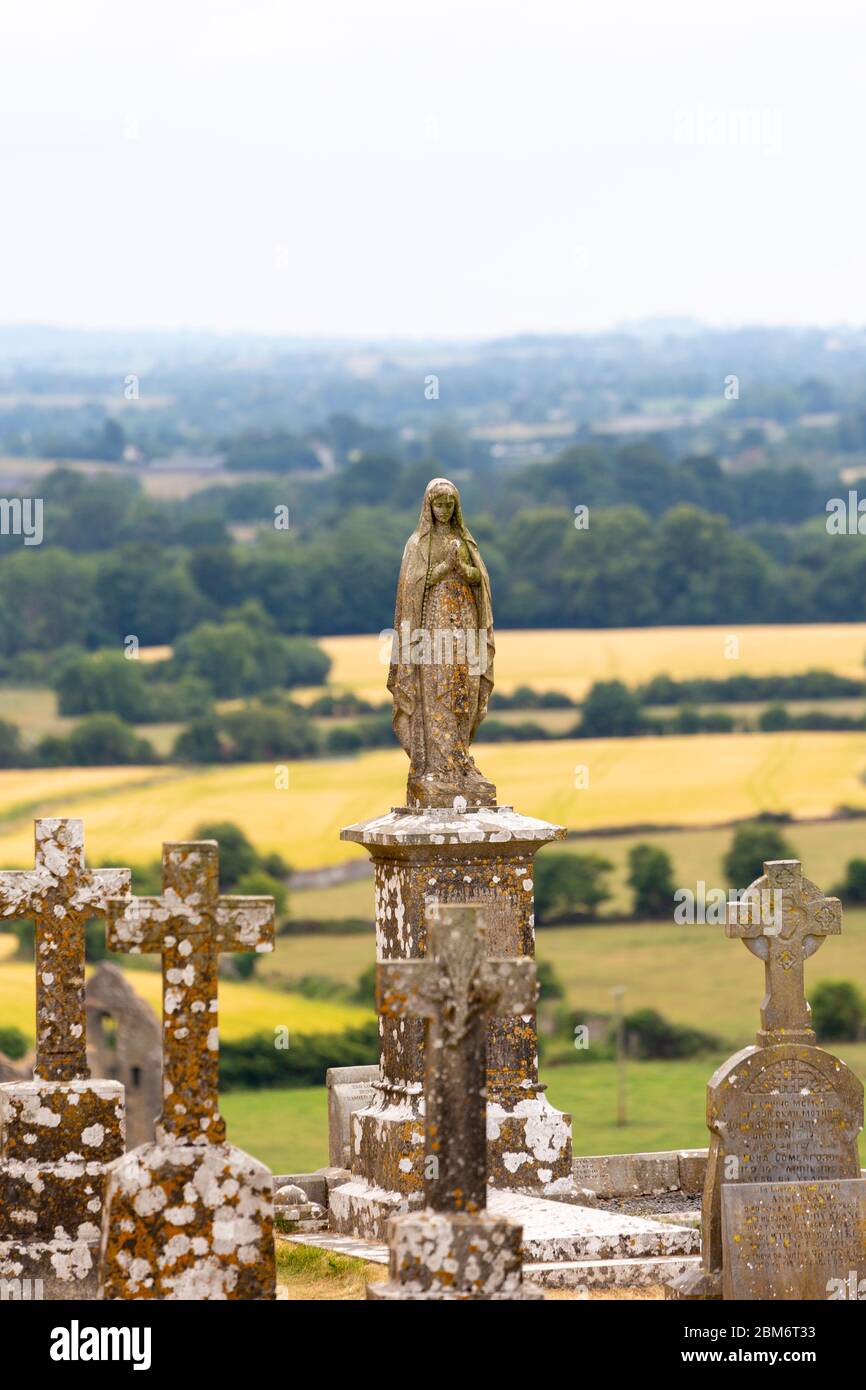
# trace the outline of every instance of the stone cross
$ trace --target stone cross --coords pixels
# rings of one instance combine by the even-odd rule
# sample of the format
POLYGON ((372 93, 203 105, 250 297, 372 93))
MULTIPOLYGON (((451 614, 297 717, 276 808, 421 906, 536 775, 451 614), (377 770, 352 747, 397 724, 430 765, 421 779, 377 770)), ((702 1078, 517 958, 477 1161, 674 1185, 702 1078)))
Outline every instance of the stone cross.
POLYGON ((811 1025, 811 1011, 805 997, 804 963, 821 945, 825 937, 841 931, 841 904, 837 898, 825 897, 817 886, 803 876, 801 862, 796 860, 766 861, 764 876, 756 880, 737 901, 728 903, 726 930, 727 936, 741 938, 748 949, 765 962, 766 992, 761 1005, 762 1030, 757 1037, 761 1044, 787 1042, 814 1044, 816 1038, 811 1025))
POLYGON ((36 819, 35 824, 35 861, 33 869, 0 871, 0 916, 32 920, 35 925, 36 998, 36 1078, 49 1081, 85 1080, 89 1077, 86 1050, 85 965, 85 925, 91 919, 105 915, 107 900, 129 893, 131 878, 129 869, 87 869, 84 858, 84 828, 82 819, 36 819))
POLYGON ((381 963, 376 974, 379 1014, 394 1017, 411 1016, 425 1018, 425 1166, 427 1207, 435 1211, 475 1213, 485 1209, 487 1173, 486 1143, 487 1025, 490 1016, 534 1013, 537 988, 533 961, 487 958, 483 909, 477 905, 431 903, 425 911, 428 929, 427 956, 424 960, 381 963))
POLYGON ((274 939, 274 899, 266 896, 219 896, 219 848, 215 840, 163 844, 163 894, 159 897, 135 897, 108 903, 108 948, 132 953, 157 952, 162 954, 163 990, 163 1107, 159 1134, 178 1142, 222 1143, 225 1137, 225 1124, 218 1110, 218 1079, 219 1061, 217 981, 219 953, 226 951, 271 951, 274 939))

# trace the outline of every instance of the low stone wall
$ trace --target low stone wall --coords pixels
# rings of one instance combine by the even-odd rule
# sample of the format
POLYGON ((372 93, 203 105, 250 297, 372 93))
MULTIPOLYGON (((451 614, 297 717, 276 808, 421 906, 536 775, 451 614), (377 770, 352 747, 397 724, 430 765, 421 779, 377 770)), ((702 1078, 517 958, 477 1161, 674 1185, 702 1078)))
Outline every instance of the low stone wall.
POLYGON ((686 1150, 574 1157, 573 1170, 576 1184, 595 1193, 599 1199, 657 1196, 670 1192, 699 1197, 703 1190, 708 1154, 707 1148, 686 1150))

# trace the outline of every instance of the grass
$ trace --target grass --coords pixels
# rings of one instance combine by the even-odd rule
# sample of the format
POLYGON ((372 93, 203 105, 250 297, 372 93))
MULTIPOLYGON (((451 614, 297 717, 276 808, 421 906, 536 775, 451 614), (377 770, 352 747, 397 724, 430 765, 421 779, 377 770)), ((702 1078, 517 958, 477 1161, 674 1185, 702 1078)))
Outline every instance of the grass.
POLYGON ((292 1244, 290 1240, 278 1239, 277 1244, 277 1264, 278 1296, 298 1301, 347 1300, 365 1299, 366 1283, 385 1281, 388 1276, 387 1268, 310 1246, 292 1244))
MULTIPOLYGON (((611 988, 626 985, 625 1008, 652 1007, 673 1020, 713 1032, 732 1048, 748 1043, 758 1024, 758 1009, 763 990, 763 965, 740 943, 726 937, 723 925, 678 925, 670 921, 539 929, 535 948, 539 959, 551 962, 565 989, 568 1003, 576 1011, 606 1014, 611 1011, 611 988)), ((350 985, 374 959, 373 931, 369 935, 301 935, 284 939, 290 943, 284 961, 291 961, 291 974, 316 973, 350 985)), ((847 909, 841 936, 827 940, 807 964, 807 991, 823 979, 850 979, 866 987, 866 909, 847 909)))
MULTIPOLYGON (((680 1061, 628 1062, 626 1074, 627 1125, 617 1126, 616 1064, 605 1060, 541 1069, 551 1104, 573 1116, 574 1153, 581 1155, 707 1147, 708 1137, 705 1120, 706 1086, 711 1074, 729 1054, 728 1050, 680 1061)), ((227 1121, 230 1141, 260 1158, 277 1173, 312 1171, 327 1164, 327 1109, 325 1088, 301 1090, 231 1092, 221 1099, 221 1110, 227 1121)), ((861 1077, 866 1073, 866 1043, 831 1048, 861 1077)), ((861 1135, 861 1159, 866 1164, 866 1143, 861 1135)))
MULTIPOLYGON (((569 1006, 576 1011, 575 1022, 581 1012, 609 1014, 612 1008, 611 988, 625 985, 625 1011, 651 1006, 670 1019, 717 1034, 731 1050, 750 1042, 759 1024, 759 1006, 764 990, 764 965, 739 942, 726 938, 723 925, 679 925, 667 923, 546 929, 537 932, 537 958, 551 962, 564 986, 569 1006)), ((827 940, 806 965, 807 995, 820 980, 850 979, 862 985, 866 978, 866 910, 847 911, 841 936, 827 940)))
MULTIPOLYGON (((633 686, 663 672, 680 679, 692 677, 723 677, 734 674, 791 674, 817 666, 862 679, 866 645, 866 624, 745 625, 735 628, 715 626, 635 629, 496 631, 496 669, 498 689, 506 692, 523 683, 540 690, 556 689, 580 699, 594 680, 618 678, 633 686), (738 655, 730 658, 730 636, 738 639, 738 655)), ((322 638, 320 642, 333 661, 329 680, 334 688, 354 690, 360 697, 380 703, 385 697, 385 667, 380 660, 381 644, 377 635, 322 638)))
POLYGON ((231 1091, 220 1097, 220 1110, 226 1120, 230 1142, 260 1158, 276 1173, 311 1172, 328 1164, 327 1093, 323 1085, 318 1087, 280 1090, 231 1091))
MULTIPOLYGON (((635 739, 577 740, 551 743, 490 745, 479 750, 479 765, 498 786, 500 801, 576 830, 647 824, 701 827, 770 810, 808 819, 826 817, 842 804, 866 809, 866 733, 788 732, 635 739), (575 789, 575 768, 588 768, 589 787, 575 789)), ((6 868, 32 863, 32 818, 36 815, 84 816, 86 821, 90 862, 142 863, 157 857, 162 839, 185 839, 202 820, 232 820, 239 824, 262 851, 278 850, 297 868, 316 867, 359 856, 364 851, 339 841, 340 828, 403 803, 407 762, 401 749, 371 751, 356 758, 297 761, 290 766, 288 789, 276 789, 274 764, 246 764, 207 768, 155 767, 9 770, 0 772, 0 859, 6 868)))

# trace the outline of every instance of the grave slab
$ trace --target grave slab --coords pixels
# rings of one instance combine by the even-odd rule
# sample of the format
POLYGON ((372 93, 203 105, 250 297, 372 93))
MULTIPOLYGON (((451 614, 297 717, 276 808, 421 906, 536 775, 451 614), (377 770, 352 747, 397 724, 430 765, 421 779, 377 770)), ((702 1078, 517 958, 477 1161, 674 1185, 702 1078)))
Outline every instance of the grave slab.
POLYGON ((810 1182, 727 1184, 722 1194, 724 1298, 739 1300, 866 1300, 866 1181, 856 1179, 810 1182))

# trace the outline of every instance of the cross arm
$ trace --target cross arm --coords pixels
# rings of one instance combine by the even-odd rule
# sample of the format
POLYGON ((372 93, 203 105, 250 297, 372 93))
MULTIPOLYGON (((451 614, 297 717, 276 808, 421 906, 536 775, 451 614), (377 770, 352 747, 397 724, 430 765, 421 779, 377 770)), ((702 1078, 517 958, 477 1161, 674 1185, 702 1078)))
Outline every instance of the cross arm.
POLYGON ((46 879, 45 871, 34 869, 25 870, 8 870, 0 872, 0 916, 16 918, 29 918, 37 910, 52 885, 50 876, 46 879))
POLYGON ((485 964, 483 974, 483 989, 489 1012, 495 1016, 535 1013, 538 993, 537 977, 535 963, 530 959, 519 960, 490 958, 485 964))
POLYGON ((167 923, 171 920, 171 915, 163 899, 158 897, 134 897, 109 898, 106 903, 106 946, 110 950, 135 954, 161 952, 167 923))
POLYGON ((214 915, 215 937, 222 950, 269 952, 274 949, 275 904, 272 896, 232 895, 218 898, 214 915))
POLYGON ((842 929, 842 908, 841 901, 835 897, 826 897, 807 903, 807 931, 816 935, 831 935, 840 934, 842 929))

